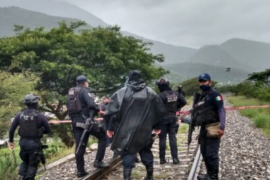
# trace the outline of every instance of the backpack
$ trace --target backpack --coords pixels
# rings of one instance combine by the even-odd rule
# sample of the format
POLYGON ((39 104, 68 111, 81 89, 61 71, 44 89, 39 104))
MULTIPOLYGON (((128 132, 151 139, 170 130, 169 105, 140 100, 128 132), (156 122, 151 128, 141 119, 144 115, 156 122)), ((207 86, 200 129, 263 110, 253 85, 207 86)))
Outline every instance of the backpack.
POLYGON ((69 113, 79 113, 82 109, 82 107, 81 103, 79 99, 79 94, 82 88, 78 87, 72 87, 74 88, 70 88, 68 92, 68 100, 67 109, 69 113))

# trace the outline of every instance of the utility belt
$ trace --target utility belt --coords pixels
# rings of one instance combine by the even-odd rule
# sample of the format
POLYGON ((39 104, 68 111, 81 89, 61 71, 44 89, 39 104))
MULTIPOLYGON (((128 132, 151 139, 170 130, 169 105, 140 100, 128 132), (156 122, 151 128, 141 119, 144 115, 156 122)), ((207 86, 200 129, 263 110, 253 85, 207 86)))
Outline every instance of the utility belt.
POLYGON ((75 126, 83 129, 91 128, 88 130, 93 130, 97 132, 101 132, 104 133, 106 132, 106 128, 105 124, 103 120, 101 121, 96 121, 94 120, 90 122, 90 128, 89 125, 86 125, 85 121, 82 117, 82 119, 75 120, 75 126))
POLYGON ((40 141, 41 138, 35 137, 28 137, 22 136, 19 138, 27 140, 31 140, 40 141))

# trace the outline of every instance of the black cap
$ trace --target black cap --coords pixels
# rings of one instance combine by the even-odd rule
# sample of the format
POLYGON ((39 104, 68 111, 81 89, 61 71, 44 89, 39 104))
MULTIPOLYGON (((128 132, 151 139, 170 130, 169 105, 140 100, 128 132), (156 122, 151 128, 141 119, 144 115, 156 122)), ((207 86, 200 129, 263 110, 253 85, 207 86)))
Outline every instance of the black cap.
POLYGON ((207 81, 211 81, 211 76, 207 73, 203 73, 199 75, 198 79, 199 81, 202 80, 207 81))
POLYGON ((78 83, 89 82, 86 76, 82 75, 81 75, 77 77, 76 80, 78 83))

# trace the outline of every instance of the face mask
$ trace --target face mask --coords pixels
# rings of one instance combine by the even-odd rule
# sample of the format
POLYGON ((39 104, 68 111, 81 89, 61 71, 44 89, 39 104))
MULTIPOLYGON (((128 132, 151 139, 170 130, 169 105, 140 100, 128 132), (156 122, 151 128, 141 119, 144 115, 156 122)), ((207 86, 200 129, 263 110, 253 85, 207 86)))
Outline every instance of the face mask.
POLYGON ((201 85, 200 88, 202 91, 206 91, 210 89, 212 87, 208 84, 206 85, 201 85))

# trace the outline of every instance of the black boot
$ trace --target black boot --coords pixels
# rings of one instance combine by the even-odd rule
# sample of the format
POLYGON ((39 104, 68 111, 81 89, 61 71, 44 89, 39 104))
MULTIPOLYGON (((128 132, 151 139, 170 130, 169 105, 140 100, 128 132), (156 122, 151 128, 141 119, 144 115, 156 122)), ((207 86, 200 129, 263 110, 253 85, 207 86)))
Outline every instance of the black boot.
POLYGON ((77 176, 78 178, 88 175, 89 173, 85 171, 81 171, 83 172, 77 172, 77 176))
POLYGON ((173 164, 178 164, 180 162, 178 158, 173 158, 173 164))
POLYGON ((113 157, 113 159, 119 157, 121 155, 116 151, 114 151, 112 159, 113 157))
POLYGON ((209 176, 207 180, 218 180, 218 169, 211 169, 210 171, 209 169, 208 176, 209 176))
POLYGON ((145 180, 153 180, 153 167, 146 167, 147 175, 148 176, 143 179, 145 180))
POLYGON ((197 178, 199 180, 207 180, 208 178, 208 174, 201 174, 203 175, 198 175, 197 178))
POLYGON ((160 164, 164 164, 168 161, 166 161, 165 158, 160 158, 160 164))
POLYGON ((125 180, 131 180, 131 175, 132 169, 124 169, 123 173, 124 179, 125 180))
POLYGON ((111 166, 107 163, 102 162, 104 161, 98 161, 96 160, 93 165, 95 168, 103 168, 111 166))

